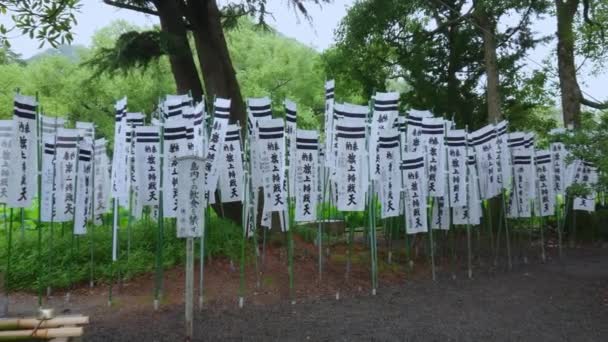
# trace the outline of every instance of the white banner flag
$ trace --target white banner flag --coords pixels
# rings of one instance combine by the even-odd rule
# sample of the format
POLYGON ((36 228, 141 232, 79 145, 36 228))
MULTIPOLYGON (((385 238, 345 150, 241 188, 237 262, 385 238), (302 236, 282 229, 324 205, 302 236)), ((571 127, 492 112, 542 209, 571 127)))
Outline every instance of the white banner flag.
POLYGON ((186 126, 186 122, 180 118, 166 122, 164 126, 164 138, 163 185, 163 216, 167 218, 171 218, 175 217, 178 206, 178 183, 179 179, 178 175, 177 162, 178 158, 185 155, 187 149, 186 126))
POLYGON ((99 225, 103 224, 102 215, 109 211, 110 207, 111 189, 110 170, 109 159, 107 155, 107 142, 105 138, 101 138, 96 140, 94 144, 94 181, 93 204, 94 225, 99 225))
POLYGON ((594 188, 598 181, 598 177, 597 168, 592 164, 584 161, 579 164, 580 166, 580 170, 575 178, 577 183, 580 183, 584 185, 588 188, 589 192, 587 195, 579 197, 574 198, 573 203, 573 210, 580 210, 590 212, 594 212, 595 210, 596 192, 594 188))
POLYGON ((74 216, 75 196, 78 144, 79 139, 78 130, 74 129, 68 129, 58 128, 55 147, 56 155, 56 165, 57 169, 55 173, 57 182, 56 205, 56 222, 67 222, 73 220, 74 216))
POLYGON ((445 163, 446 159, 444 142, 445 128, 445 124, 443 118, 423 118, 422 123, 422 128, 421 143, 426 155, 427 187, 427 195, 431 197, 444 197, 446 176, 445 172, 446 168, 445 163))
POLYGON ((540 206, 539 211, 536 215, 543 216, 553 216, 555 213, 555 198, 553 173, 552 162, 552 153, 548 150, 536 151, 535 160, 537 188, 537 200, 540 206))
POLYGON ((514 190, 511 196, 509 206, 509 217, 518 218, 527 218, 531 217, 531 205, 530 201, 534 199, 529 190, 531 186, 530 183, 535 184, 535 179, 533 174, 532 153, 522 150, 513 152, 514 184, 514 190))
POLYGON ((115 122, 114 143, 114 147, 111 166, 112 168, 111 182, 112 198, 119 199, 128 193, 127 185, 125 182, 126 166, 125 161, 127 157, 125 148, 126 142, 126 132, 127 99, 123 98, 115 103, 115 122))
POLYGON ((263 186, 262 181, 262 174, 260 173, 259 158, 260 153, 258 150, 258 123, 267 120, 272 119, 271 102, 269 98, 265 97, 266 98, 252 98, 248 99, 248 116, 249 138, 249 148, 252 177, 251 179, 254 192, 258 189, 263 186))
POLYGON ((447 132, 446 143, 447 147, 447 151, 449 200, 451 207, 455 208, 460 207, 467 206, 466 185, 467 170, 466 165, 466 144, 466 132, 463 130, 452 130, 447 132))
POLYGON ((433 116, 431 112, 427 111, 413 110, 413 109, 408 111, 406 120, 407 126, 407 134, 406 152, 416 152, 422 147, 420 138, 422 134, 422 124, 423 118, 429 118, 433 116))
POLYGON ((502 189, 511 189, 512 169, 510 152, 508 146, 507 121, 504 120, 495 125, 497 149, 497 157, 496 161, 497 171, 497 184, 499 188, 498 191, 502 189))
POLYGON ((324 115, 325 145, 324 149, 326 157, 325 164, 328 165, 334 165, 333 159, 334 153, 333 149, 334 145, 334 106, 334 102, 335 80, 330 80, 325 83, 325 111, 324 115))
POLYGON ((228 124, 230 112, 231 101, 228 99, 216 98, 214 106, 214 117, 212 129, 210 134, 205 163, 204 173, 205 187, 204 205, 215 203, 215 191, 217 187, 219 174, 218 170, 219 170, 218 164, 221 157, 222 146, 225 139, 226 132, 228 128, 228 124))
POLYGON ((550 145, 551 155, 552 171, 554 180, 553 187, 555 195, 564 195, 565 191, 565 174, 566 166, 565 159, 566 155, 564 143, 553 143, 550 145))
POLYGON ((222 203, 239 202, 243 201, 243 168, 242 153, 240 135, 241 129, 236 125, 229 125, 227 130, 222 148, 219 173, 222 175, 219 179, 219 186, 222 203))
POLYGON ((405 203, 404 203, 406 222, 406 230, 407 234, 414 234, 428 231, 427 218, 427 197, 424 190, 427 185, 424 171, 425 167, 424 155, 422 151, 416 152, 408 152, 403 156, 403 160, 401 166, 404 181, 405 203))
POLYGON ((496 133, 493 125, 490 124, 470 134, 469 138, 471 142, 471 146, 475 148, 477 163, 477 167, 479 178, 479 183, 481 198, 484 199, 489 199, 499 194, 501 190, 501 187, 498 182, 497 155, 496 133))
POLYGON ((465 196, 467 199, 467 205, 465 206, 453 208, 453 223, 456 225, 476 225, 480 224, 482 215, 481 200, 478 184, 478 176, 476 162, 475 152, 473 148, 468 148, 467 155, 466 193, 465 196))
POLYGON ((266 213, 285 210, 286 206, 286 192, 284 180, 285 174, 285 159, 284 149, 285 149, 283 120, 279 119, 272 119, 259 122, 258 130, 260 157, 260 169, 263 175, 264 195, 264 207, 263 212, 266 213))
POLYGON ((202 159, 195 156, 190 157, 183 157, 179 158, 177 167, 180 180, 178 195, 177 228, 177 238, 202 237, 202 227, 204 218, 203 211, 205 207, 204 196, 204 163, 202 159))
POLYGON ((86 225, 88 220, 91 219, 92 199, 93 186, 92 181, 93 172, 92 163, 92 144, 90 139, 86 138, 79 143, 79 153, 77 166, 76 205, 74 217, 74 235, 84 235, 87 233, 87 229, 86 225))
POLYGON ((285 141, 286 145, 286 159, 288 167, 289 198, 295 198, 295 193, 294 188, 295 184, 296 150, 296 133, 297 125, 296 104, 289 100, 285 100, 284 104, 285 108, 285 129, 286 137, 285 141))
POLYGON ((338 210, 347 211, 361 211, 365 210, 365 195, 367 191, 368 183, 367 170, 366 132, 365 121, 360 119, 345 116, 339 120, 336 126, 337 154, 337 181, 338 197, 337 206, 338 210))
POLYGON ((374 111, 372 117, 369 140, 368 139, 369 151, 369 162, 372 167, 371 180, 378 180, 380 177, 380 163, 378 155, 378 140, 381 134, 386 130, 393 129, 398 113, 398 107, 399 93, 392 92, 390 93, 376 93, 374 97, 374 111))
POLYGON ((317 209, 319 197, 318 190, 319 174, 318 176, 319 166, 319 158, 318 151, 319 145, 318 132, 310 130, 297 130, 296 145, 296 151, 294 169, 294 173, 296 177, 296 183, 293 192, 296 199, 295 218, 295 222, 309 222, 317 219, 317 209))
POLYGON ((382 211, 381 218, 395 217, 401 215, 401 210, 400 195, 402 187, 400 165, 400 156, 401 150, 399 133, 394 128, 381 133, 378 140, 378 151, 380 170, 380 176, 379 180, 380 188, 380 192, 379 190, 382 211))
POLYGON ((38 153, 37 132, 37 103, 34 98, 17 94, 14 99, 13 134, 11 160, 11 170, 9 178, 9 195, 8 206, 14 208, 26 208, 31 206, 33 198, 36 196, 37 186, 37 157, 38 153))
POLYGON ((153 209, 159 205, 160 163, 159 155, 160 149, 160 136, 159 127, 151 126, 140 126, 135 129, 136 140, 135 147, 137 183, 137 187, 138 191, 136 195, 138 197, 137 202, 140 206, 148 206, 153 209))

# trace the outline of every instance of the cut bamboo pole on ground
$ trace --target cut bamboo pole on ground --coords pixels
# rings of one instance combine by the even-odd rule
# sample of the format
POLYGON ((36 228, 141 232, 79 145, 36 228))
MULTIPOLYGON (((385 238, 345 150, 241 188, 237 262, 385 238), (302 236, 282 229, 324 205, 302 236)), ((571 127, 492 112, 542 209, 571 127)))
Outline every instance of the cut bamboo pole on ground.
POLYGON ((36 329, 30 330, 22 330, 0 331, 0 341, 8 341, 31 340, 32 338, 37 339, 62 338, 63 337, 79 337, 83 335, 83 327, 66 327, 64 328, 36 329))
POLYGON ((79 316, 61 316, 46 320, 40 320, 36 318, 18 318, 0 319, 0 331, 11 330, 42 328, 54 328, 64 326, 69 326, 89 324, 89 317, 87 316, 77 315, 79 316))

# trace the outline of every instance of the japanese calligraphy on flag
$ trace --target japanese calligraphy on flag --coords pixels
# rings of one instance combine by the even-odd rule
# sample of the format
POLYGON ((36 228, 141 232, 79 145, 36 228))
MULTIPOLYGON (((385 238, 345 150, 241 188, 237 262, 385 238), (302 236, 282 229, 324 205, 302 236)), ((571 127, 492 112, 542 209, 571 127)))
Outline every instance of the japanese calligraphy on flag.
POLYGON ((402 185, 401 182, 401 174, 399 165, 401 152, 399 132, 394 129, 390 129, 382 132, 379 137, 377 147, 379 159, 380 171, 380 176, 379 180, 380 188, 379 192, 382 210, 381 217, 384 218, 399 216, 401 207, 400 202, 402 185))
POLYGON ((450 226, 450 209, 448 205, 448 202, 445 197, 440 197, 433 199, 433 204, 431 222, 431 229, 449 230, 450 226))
POLYGON ((426 186, 424 154, 421 150, 417 152, 408 152, 404 154, 401 169, 403 176, 405 197, 404 205, 406 221, 406 230, 407 234, 414 234, 423 232, 427 232, 428 228, 427 223, 427 197, 424 190, 426 186))
POLYGON ((205 141, 206 135, 204 102, 201 102, 194 107, 187 107, 182 115, 183 119, 187 121, 187 126, 188 150, 194 155, 201 157, 203 157, 205 150, 205 141))
POLYGON ((512 174, 511 155, 508 145, 507 121, 504 120, 495 125, 496 139, 496 144, 497 148, 496 150, 497 156, 496 160, 497 172, 497 183, 499 192, 503 189, 511 189, 511 183, 512 174))
POLYGON ((363 211, 365 208, 365 196, 368 183, 367 174, 364 170, 368 167, 364 160, 367 160, 366 152, 366 130, 365 121, 347 117, 340 119, 336 126, 337 152, 337 181, 338 199, 337 204, 338 210, 347 211, 363 211))
POLYGON ((307 222, 317 220, 317 207, 319 199, 318 188, 319 177, 318 173, 319 167, 319 158, 318 151, 319 147, 318 132, 310 130, 297 130, 296 143, 296 149, 294 169, 296 178, 293 190, 294 196, 296 200, 295 217, 295 222, 307 222))
POLYGON ((477 172, 475 152, 473 148, 468 148, 466 160, 467 160, 466 182, 465 186, 466 188, 466 192, 465 196, 467 201, 467 206, 453 207, 453 223, 457 225, 476 225, 480 224, 482 215, 481 200, 478 184, 478 174, 477 172))
POLYGON ((260 122, 258 128, 259 132, 260 154, 259 165, 263 175, 264 195, 264 203, 263 212, 266 213, 285 210, 286 194, 284 184, 285 168, 285 160, 284 147, 285 149, 283 120, 279 119, 271 119, 260 122))
POLYGON ((539 204, 539 210, 537 215, 542 216, 552 216, 555 212, 555 198, 553 173, 552 162, 552 153, 548 150, 536 151, 535 159, 537 190, 537 200, 539 204))
POLYGON ((184 157, 179 158, 177 167, 180 180, 178 195, 177 228, 177 238, 202 237, 202 232, 204 201, 204 184, 203 180, 204 174, 204 163, 201 158, 194 156, 184 157))
POLYGON ((466 179, 467 175, 466 156, 467 155, 466 148, 466 132, 463 130, 451 130, 447 132, 446 140, 447 150, 448 176, 448 192, 450 205, 454 208, 467 206, 466 193, 466 179))
POLYGON ((422 122, 423 118, 429 118, 433 116, 431 112, 427 111, 413 110, 413 109, 408 111, 408 114, 406 119, 407 127, 407 134, 406 152, 417 152, 420 147, 421 149, 421 142, 420 138, 422 134, 422 122))
POLYGON ((534 196, 530 196, 530 182, 534 185, 535 179, 533 175, 532 153, 522 150, 518 150, 513 153, 514 190, 511 195, 509 206, 509 217, 516 218, 527 218, 531 217, 531 206, 530 201, 534 199, 534 196))
POLYGON ((95 226, 103 224, 102 215, 109 211, 111 183, 110 178, 110 167, 106 149, 107 142, 105 138, 95 140, 94 145, 94 181, 93 204, 93 218, 95 226))
POLYGON ((186 122, 181 118, 165 122, 164 129, 164 140, 163 187, 163 211, 164 217, 175 217, 178 206, 178 183, 179 179, 178 174, 178 158, 182 156, 187 149, 186 126, 186 122))
POLYGON ((118 199, 125 196, 128 191, 125 177, 127 170, 125 162, 127 157, 127 151, 125 150, 126 140, 126 134, 125 132, 127 128, 126 121, 127 110, 126 108, 128 99, 124 98, 115 103, 115 121, 114 144, 114 148, 111 167, 112 167, 111 182, 112 197, 118 199))
POLYGON ((325 145, 326 165, 333 165, 332 158, 333 158, 334 130, 334 100, 335 80, 330 80, 325 83, 325 111, 324 120, 325 138, 325 145))
POLYGON ((56 159, 55 165, 57 169, 55 173, 57 182, 56 203, 57 209, 55 220, 57 222, 67 222, 73 220, 74 216, 76 178, 78 145, 79 137, 78 129, 70 129, 58 128, 55 147, 56 159))
POLYGON ((220 158, 222 147, 228 127, 229 116, 231 103, 230 99, 216 98, 214 105, 214 118, 212 128, 209 139, 206 155, 204 171, 205 190, 204 194, 205 206, 210 203, 214 203, 215 191, 217 187, 219 174, 218 162, 220 158))
POLYGON ((497 155, 496 133, 493 125, 490 124, 470 134, 471 144, 475 149, 479 179, 480 194, 482 199, 489 199, 499 194, 501 190, 501 187, 498 182, 497 155))
POLYGON ((37 103, 34 98, 17 94, 14 99, 13 130, 13 134, 11 160, 11 171, 9 177, 8 194, 9 192, 8 206, 15 208, 23 208, 30 207, 33 199, 36 194, 37 180, 37 128, 37 103))
POLYGON ((55 134, 48 134, 43 136, 42 172, 41 179, 41 201, 40 205, 41 215, 41 220, 44 222, 49 222, 54 221, 54 217, 56 214, 56 210, 55 206, 56 202, 56 179, 55 156, 56 158, 55 149, 55 134))
POLYGON ((83 139, 79 145, 77 169, 76 201, 76 205, 74 217, 74 226, 73 231, 74 235, 84 235, 87 233, 87 229, 86 225, 88 220, 92 219, 92 199, 93 187, 92 178, 93 174, 92 159, 92 144, 90 139, 83 139))
POLYGON ((564 195, 565 191, 565 175, 566 165, 565 160, 566 154, 565 147, 563 143, 552 143, 550 146, 551 154, 551 158, 553 178, 553 187, 555 195, 564 195))
POLYGON ((0 120, 0 203, 7 204, 9 187, 9 179, 12 159, 11 159, 13 135, 13 124, 12 120, 0 120))
POLYGON ((229 125, 227 129, 221 154, 221 170, 219 171, 222 177, 219 177, 219 186, 222 203, 237 202, 241 202, 243 198, 243 168, 242 153, 240 135, 240 127, 236 125, 229 125))
POLYGON ((295 181, 296 153, 296 142, 295 144, 297 124, 296 109, 296 104, 292 101, 286 99, 284 103, 285 109, 286 151, 287 155, 286 158, 289 168, 288 178, 289 184, 289 197, 294 198, 295 193, 294 189, 295 181))
POLYGON ((249 145, 252 181, 252 186, 255 191, 261 187, 263 187, 262 180, 262 175, 260 172, 259 162, 260 154, 258 142, 259 141, 257 128, 259 122, 272 119, 271 102, 269 98, 265 97, 266 98, 252 98, 248 99, 248 117, 249 139, 249 145))
POLYGON ((137 187, 138 191, 136 195, 138 198, 137 203, 142 206, 149 206, 153 208, 159 205, 160 163, 159 155, 160 149, 160 135, 159 128, 154 126, 140 126, 135 129, 136 142, 135 143, 135 153, 136 159, 135 166, 137 177, 137 187))
POLYGON ((596 191, 592 188, 598 183, 598 177, 597 168, 591 163, 586 162, 582 161, 579 165, 580 165, 579 174, 576 178, 578 183, 580 183, 586 186, 589 192, 586 195, 574 198, 573 203, 573 210, 580 210, 584 211, 591 212, 595 211, 596 191))
POLYGON ((446 158, 445 153, 444 139, 445 131, 445 124, 443 118, 423 118, 422 123, 422 129, 421 142, 425 152, 426 151, 428 196, 435 197, 443 197, 445 190, 445 172, 446 168, 445 163, 446 158))
POLYGON ((374 97, 374 109, 372 117, 369 141, 369 161, 372 167, 371 179, 376 180, 380 178, 380 163, 378 155, 378 140, 382 132, 388 129, 393 129, 393 127, 398 115, 398 107, 399 93, 392 92, 390 93, 376 93, 374 97))

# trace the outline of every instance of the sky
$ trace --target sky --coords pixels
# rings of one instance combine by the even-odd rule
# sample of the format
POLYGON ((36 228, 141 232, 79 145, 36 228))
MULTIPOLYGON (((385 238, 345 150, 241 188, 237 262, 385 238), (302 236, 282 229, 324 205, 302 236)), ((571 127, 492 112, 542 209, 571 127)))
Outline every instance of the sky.
MULTIPOLYGON (((268 9, 273 15, 268 18, 268 22, 284 35, 295 39, 321 52, 334 43, 334 32, 341 20, 346 15, 348 7, 353 4, 356 0, 334 0, 330 3, 321 6, 312 4, 307 6, 312 22, 307 21, 292 8, 288 4, 288 0, 268 0, 268 9)), ((81 0, 82 6, 81 11, 77 15, 78 24, 74 29, 74 44, 89 45, 94 32, 119 18, 140 26, 149 26, 159 23, 156 17, 122 9, 118 9, 104 4, 102 0, 81 0)), ((580 81, 583 92, 601 101, 608 100, 608 94, 604 85, 608 82, 608 73, 596 74, 591 74, 589 68, 583 68, 580 81)), ((16 34, 10 35, 13 50, 27 58, 39 52, 38 42, 16 34)), ((553 58, 555 41, 549 45, 537 47, 529 56, 527 60, 527 70, 539 68, 536 63, 540 63, 547 58, 553 58)), ((540 34, 547 35, 554 34, 556 25, 552 17, 535 23, 534 30, 540 34)), ((221 5, 229 0, 218 0, 221 5)), ((7 19, 3 16, 0 21, 6 23, 7 19)))

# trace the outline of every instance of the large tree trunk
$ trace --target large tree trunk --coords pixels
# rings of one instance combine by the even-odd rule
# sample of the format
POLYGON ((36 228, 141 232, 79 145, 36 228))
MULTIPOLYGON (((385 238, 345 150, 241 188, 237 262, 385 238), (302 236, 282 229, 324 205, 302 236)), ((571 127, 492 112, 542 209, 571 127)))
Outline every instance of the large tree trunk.
POLYGON ((231 99, 231 122, 239 121, 242 127, 245 128, 246 116, 245 105, 242 97, 234 68, 232 64, 221 22, 220 13, 215 0, 195 0, 188 2, 188 11, 187 15, 193 27, 193 33, 199 61, 202 72, 206 92, 209 97, 217 96, 231 99))
POLYGON ((557 16, 557 36, 558 70, 560 85, 564 126, 571 124, 575 127, 580 126, 581 106, 581 91, 577 81, 575 60, 574 53, 574 43, 575 39, 573 31, 573 21, 579 4, 579 0, 555 0, 557 16))
POLYGON ((499 86, 499 74, 497 62, 496 43, 495 33, 496 31, 496 22, 484 8, 480 6, 475 12, 475 17, 478 23, 483 39, 484 59, 484 63, 487 81, 486 90, 486 97, 488 109, 488 123, 494 123, 502 120, 501 102, 499 86))
MULTIPOLYGON (((206 91, 208 97, 216 96, 231 99, 230 121, 233 123, 239 121, 244 131, 246 127, 246 116, 245 105, 242 97, 234 68, 232 64, 221 22, 220 13, 215 0, 194 0, 188 2, 186 14, 193 28, 193 34, 206 91)), ((240 224, 242 215, 240 202, 232 203, 224 203, 222 210, 215 209, 219 214, 240 224)))
POLYGON ((157 9, 160 21, 162 32, 166 34, 169 54, 169 61, 176 85, 178 94, 185 94, 190 91, 193 97, 196 101, 200 101, 203 95, 202 84, 193 58, 192 51, 188 42, 187 31, 176 3, 177 2, 171 1, 158 0, 154 2, 157 9))

